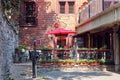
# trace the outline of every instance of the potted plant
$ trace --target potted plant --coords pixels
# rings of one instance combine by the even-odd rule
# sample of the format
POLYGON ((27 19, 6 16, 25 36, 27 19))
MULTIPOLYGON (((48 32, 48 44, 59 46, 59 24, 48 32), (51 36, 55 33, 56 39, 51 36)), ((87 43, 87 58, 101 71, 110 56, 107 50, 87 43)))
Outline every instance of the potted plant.
POLYGON ((105 59, 100 59, 98 60, 101 65, 104 65, 106 61, 105 59))
POLYGON ((16 49, 15 47, 15 52, 20 53, 18 52, 22 52, 22 50, 26 50, 27 46, 23 45, 19 45, 16 49))
POLYGON ((67 59, 65 60, 66 66, 73 66, 74 64, 74 60, 72 59, 67 59))
POLYGON ((90 49, 84 47, 82 48, 78 48, 78 50, 76 51, 83 53, 81 52, 85 52, 90 49))
POLYGON ((41 66, 49 66, 54 62, 51 60, 41 60, 39 61, 41 66))
POLYGON ((58 65, 58 61, 59 63, 58 59, 54 59, 53 62, 54 65, 58 65))
POLYGON ((81 59, 77 61, 77 64, 81 66, 82 65, 88 65, 88 60, 86 59, 81 59))
POLYGON ((59 59, 55 59, 54 61, 53 59, 53 64, 56 66, 61 66, 63 64, 63 60, 59 59))
POLYGON ((64 48, 60 47, 61 48, 57 48, 58 53, 59 52, 63 52, 64 50, 64 48))
POLYGON ((51 49, 45 46, 40 46, 40 50, 51 50, 51 49))
POLYGON ((40 50, 44 53, 51 53, 52 49, 45 46, 40 46, 40 50))
POLYGON ((90 48, 90 50, 98 50, 98 48, 90 48))
POLYGON ((89 65, 92 66, 97 66, 101 63, 99 63, 98 60, 88 60, 89 65))

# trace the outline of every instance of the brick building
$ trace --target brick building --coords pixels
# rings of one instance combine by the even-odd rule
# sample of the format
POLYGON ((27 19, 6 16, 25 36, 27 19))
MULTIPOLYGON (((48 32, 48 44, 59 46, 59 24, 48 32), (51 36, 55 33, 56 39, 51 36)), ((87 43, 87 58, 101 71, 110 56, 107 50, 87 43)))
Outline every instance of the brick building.
POLYGON ((66 29, 75 30, 75 26, 77 21, 76 20, 77 15, 78 7, 81 1, 82 0, 23 0, 23 2, 21 4, 21 9, 20 30, 20 35, 19 37, 20 41, 19 41, 21 45, 25 45, 29 47, 29 48, 33 48, 33 41, 35 37, 39 40, 40 40, 40 45, 47 46, 52 46, 51 42, 52 42, 50 37, 46 34, 50 31, 55 29, 54 24, 55 26, 55 22, 56 23, 61 27, 66 29))

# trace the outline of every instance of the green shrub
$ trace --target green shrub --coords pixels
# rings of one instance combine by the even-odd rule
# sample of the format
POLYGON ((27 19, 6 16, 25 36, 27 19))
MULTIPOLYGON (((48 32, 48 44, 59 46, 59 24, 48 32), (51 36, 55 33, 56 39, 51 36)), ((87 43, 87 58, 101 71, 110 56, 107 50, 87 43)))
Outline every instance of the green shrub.
POLYGON ((24 45, 19 45, 19 47, 15 48, 19 50, 25 49, 28 47, 24 45))
POLYGON ((40 46, 40 50, 52 50, 49 48, 44 46, 40 46))
POLYGON ((88 60, 89 63, 96 62, 98 62, 98 60, 88 60))
POLYGON ((74 60, 72 59, 66 59, 65 62, 74 62, 74 60))
POLYGON ((60 47, 61 48, 57 48, 57 50, 64 50, 64 48, 60 47))
POLYGON ((86 48, 82 47, 84 48, 78 48, 78 50, 88 50, 90 49, 86 48))
POLYGON ((99 59, 98 62, 102 63, 100 64, 105 64, 106 60, 104 59, 99 59))
POLYGON ((99 48, 90 48, 90 50, 97 50, 99 48))
POLYGON ((86 59, 81 59, 77 61, 78 63, 83 62, 88 62, 88 60, 86 59))

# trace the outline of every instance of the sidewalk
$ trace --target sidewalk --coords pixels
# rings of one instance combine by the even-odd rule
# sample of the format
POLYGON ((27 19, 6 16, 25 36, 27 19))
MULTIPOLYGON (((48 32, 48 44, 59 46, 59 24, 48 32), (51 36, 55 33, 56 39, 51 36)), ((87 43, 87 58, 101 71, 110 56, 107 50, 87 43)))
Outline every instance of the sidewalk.
POLYGON ((12 67, 12 71, 11 69, 12 73, 12 75, 11 75, 13 79, 14 77, 14 80, 33 80, 32 77, 32 69, 31 71, 32 67, 32 63, 31 62, 27 62, 25 63, 14 63, 12 67))
POLYGON ((49 71, 43 71, 39 72, 38 70, 38 75, 36 79, 32 79, 32 69, 31 71, 32 67, 32 63, 28 62, 26 63, 16 63, 13 65, 13 69, 12 76, 14 79, 15 80, 120 80, 120 74, 119 74, 112 72, 104 71, 106 72, 100 71, 72 71, 74 70, 65 71, 55 70, 51 71, 47 70, 49 71))

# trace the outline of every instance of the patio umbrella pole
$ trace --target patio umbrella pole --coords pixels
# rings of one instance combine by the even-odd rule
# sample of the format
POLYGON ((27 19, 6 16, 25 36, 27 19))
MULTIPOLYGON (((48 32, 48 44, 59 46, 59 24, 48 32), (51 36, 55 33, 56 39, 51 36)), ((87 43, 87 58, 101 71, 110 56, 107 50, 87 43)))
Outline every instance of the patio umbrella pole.
POLYGON ((60 48, 62 44, 61 43, 62 42, 61 39, 61 32, 60 34, 60 48))

